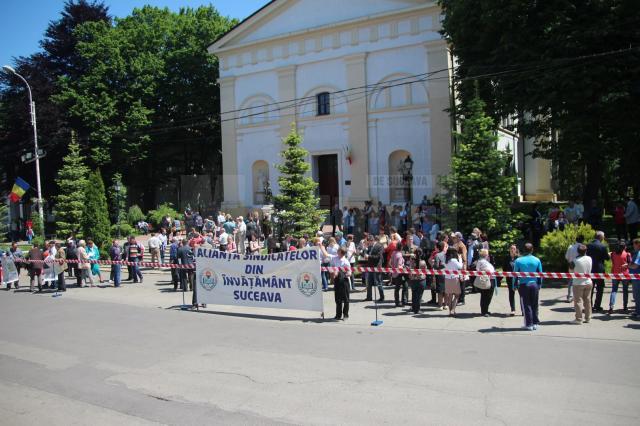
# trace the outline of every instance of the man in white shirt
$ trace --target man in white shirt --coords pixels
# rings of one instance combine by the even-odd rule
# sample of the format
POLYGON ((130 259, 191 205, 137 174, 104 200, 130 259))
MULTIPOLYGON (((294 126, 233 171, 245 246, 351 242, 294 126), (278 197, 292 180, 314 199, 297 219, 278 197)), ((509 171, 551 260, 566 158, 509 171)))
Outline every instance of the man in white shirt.
POLYGON ((339 247, 337 256, 332 257, 330 265, 331 267, 340 268, 350 268, 346 270, 334 270, 331 272, 331 276, 334 282, 334 295, 336 306, 336 315, 334 319, 339 320, 343 319, 345 320, 349 318, 349 282, 351 275, 350 264, 345 255, 346 251, 344 247, 339 247))
POLYGON ((160 240, 156 235, 155 233, 152 233, 150 238, 148 242, 149 251, 151 255, 151 263, 155 263, 159 261, 160 249, 160 244, 161 244, 160 240))
POLYGON ((163 228, 158 236, 158 238, 160 242, 160 248, 159 246, 160 254, 160 259, 161 263, 165 264, 165 251, 167 246, 168 238, 166 232, 167 231, 163 228))
MULTIPOLYGON (((583 311, 584 313, 584 323, 589 323, 591 318, 592 309, 591 296, 591 290, 593 286, 592 280, 589 278, 574 278, 573 281, 574 291, 575 323, 582 324, 583 320, 583 311)), ((580 244, 577 249, 578 255, 574 262, 574 273, 586 274, 591 273, 592 267, 592 258, 586 255, 587 248, 584 244, 580 244)))
MULTIPOLYGON (((576 238, 576 242, 570 246, 568 248, 565 254, 565 258, 569 266, 569 273, 573 272, 573 264, 575 260, 578 256, 578 247, 584 243, 584 236, 578 235, 576 238)), ((569 303, 573 300, 572 293, 572 279, 569 279, 567 291, 567 303, 569 303)))
POLYGON ((219 250, 222 251, 226 251, 227 249, 228 240, 229 236, 224 228, 221 228, 221 233, 218 238, 219 242, 219 250))

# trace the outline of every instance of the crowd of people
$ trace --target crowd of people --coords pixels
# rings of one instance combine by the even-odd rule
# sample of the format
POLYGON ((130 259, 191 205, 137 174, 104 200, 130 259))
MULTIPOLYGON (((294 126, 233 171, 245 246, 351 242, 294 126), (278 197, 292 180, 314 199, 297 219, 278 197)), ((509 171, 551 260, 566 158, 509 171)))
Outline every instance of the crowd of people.
MULTIPOLYGON (((359 225, 357 209, 335 207, 331 217, 331 233, 320 230, 314 235, 305 235, 299 238, 288 235, 277 236, 273 231, 271 222, 257 212, 250 212, 246 217, 220 213, 216 216, 203 217, 197 212, 185 211, 183 221, 168 216, 163 218, 158 233, 148 229, 149 235, 146 247, 130 235, 122 245, 115 239, 108 250, 110 260, 130 262, 127 279, 121 277, 122 265, 112 264, 109 278, 102 277, 99 265, 86 262, 100 258, 100 250, 91 239, 78 240, 72 235, 63 243, 51 241, 43 249, 35 245, 25 254, 14 243, 6 254, 28 269, 31 290, 52 287, 65 292, 65 273, 76 279, 78 288, 107 282, 120 288, 122 281, 143 282, 143 274, 139 265, 147 249, 154 264, 194 265, 194 248, 200 247, 242 254, 256 254, 264 250, 269 253, 315 247, 319 249, 322 267, 354 267, 359 266, 461 271, 472 270, 493 273, 498 265, 503 271, 542 272, 542 263, 534 254, 535 244, 511 245, 508 253, 493 253, 488 236, 476 227, 465 239, 461 232, 444 232, 435 218, 432 204, 424 201, 415 211, 413 218, 409 220, 408 207, 393 206, 391 215, 381 203, 376 210, 369 202, 361 213, 359 225), (20 259, 41 260, 55 260, 57 282, 42 282, 42 272, 48 263, 20 263, 20 259), (495 264, 496 257, 506 259, 499 265, 495 264)), ((399 308, 409 306, 410 311, 417 314, 422 309, 424 294, 431 295, 426 304, 448 312, 451 317, 456 317, 458 306, 465 304, 469 293, 479 294, 479 315, 491 316, 491 303, 497 287, 506 285, 511 316, 517 315, 517 294, 527 330, 534 330, 539 326, 538 299, 543 278, 505 278, 462 274, 434 275, 417 272, 412 274, 377 272, 366 272, 359 274, 349 270, 324 270, 322 274, 322 290, 335 292, 336 319, 348 319, 351 292, 366 291, 365 301, 387 302, 384 291, 393 288, 393 304, 399 308), (359 284, 366 290, 357 290, 359 284)), ((566 257, 570 272, 605 272, 605 261, 612 260, 613 272, 640 274, 640 239, 633 239, 633 250, 629 250, 622 238, 610 253, 604 242, 604 232, 598 231, 594 240, 586 243, 580 235, 574 244, 567 248, 566 257)), ((571 279, 567 287, 567 302, 574 302, 576 322, 590 322, 592 312, 603 312, 604 279, 571 279)), ((618 291, 622 286, 623 298, 623 313, 628 313, 630 286, 635 300, 640 300, 640 280, 614 280, 607 314, 613 314, 618 291)), ((189 268, 170 268, 174 292, 192 290, 194 286, 194 270, 189 268)), ((566 219, 573 223, 579 221, 580 211, 573 202, 563 210, 554 213, 554 224, 566 219)), ((624 212, 629 218, 624 236, 634 235, 634 202, 630 199, 624 212)), ((640 316, 640 307, 637 303, 632 316, 640 316)))

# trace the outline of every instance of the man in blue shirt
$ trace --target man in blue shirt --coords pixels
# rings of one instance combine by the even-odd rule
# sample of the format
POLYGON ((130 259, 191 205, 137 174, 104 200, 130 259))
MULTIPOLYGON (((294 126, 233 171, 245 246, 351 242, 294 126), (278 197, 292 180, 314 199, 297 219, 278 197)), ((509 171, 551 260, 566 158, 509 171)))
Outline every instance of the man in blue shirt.
POLYGON ((635 300, 635 306, 633 314, 632 312, 632 317, 640 317, 640 238, 633 239, 633 250, 632 261, 629 267, 629 273, 638 278, 632 280, 632 288, 633 296, 635 300))
MULTIPOLYGON (((514 279, 514 288, 518 289, 521 300, 523 312, 525 319, 525 328, 530 331, 537 330, 539 325, 538 308, 539 291, 542 284, 542 277, 518 277, 514 279)), ((514 272, 542 272, 542 265, 540 260, 533 255, 533 244, 527 243, 524 248, 524 255, 516 260, 514 264, 514 272)))

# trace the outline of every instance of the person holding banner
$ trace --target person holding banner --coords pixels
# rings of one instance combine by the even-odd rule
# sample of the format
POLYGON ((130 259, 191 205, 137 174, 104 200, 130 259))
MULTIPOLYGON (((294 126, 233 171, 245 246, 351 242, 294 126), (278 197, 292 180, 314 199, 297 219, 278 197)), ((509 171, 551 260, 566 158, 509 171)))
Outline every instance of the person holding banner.
POLYGON ((340 268, 332 270, 331 275, 334 286, 334 297, 336 305, 336 313, 335 320, 345 320, 349 318, 349 292, 350 284, 349 280, 352 273, 348 259, 345 257, 346 251, 343 247, 340 247, 337 252, 336 256, 332 257, 331 262, 331 267, 340 268), (343 271, 342 268, 348 268, 343 271))
POLYGON ((34 285, 37 276, 38 291, 42 291, 42 274, 44 263, 43 265, 44 256, 37 243, 34 243, 32 248, 28 253, 28 258, 30 262, 29 266, 30 286, 30 291, 34 293, 34 285))
POLYGON ((67 270, 66 255, 65 251, 61 247, 60 243, 55 243, 55 247, 56 249, 54 257, 56 261, 54 265, 54 269, 57 276, 57 286, 59 291, 64 292, 66 291, 65 272, 67 270))
POLYGON ((18 276, 22 265, 22 263, 21 263, 24 259, 24 255, 22 251, 18 246, 16 242, 12 242, 11 246, 8 252, 7 253, 8 256, 13 260, 17 270, 18 276))

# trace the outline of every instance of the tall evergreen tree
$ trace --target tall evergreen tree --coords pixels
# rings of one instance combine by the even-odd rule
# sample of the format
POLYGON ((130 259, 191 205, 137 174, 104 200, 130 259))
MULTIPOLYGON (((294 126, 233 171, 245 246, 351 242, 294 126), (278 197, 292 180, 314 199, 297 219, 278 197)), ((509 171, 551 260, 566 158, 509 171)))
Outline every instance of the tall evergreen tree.
POLYGON ((314 235, 322 223, 328 212, 324 210, 319 210, 319 199, 316 195, 317 183, 310 177, 306 175, 311 166, 307 161, 308 151, 301 146, 302 139, 293 125, 291 132, 283 141, 286 148, 281 154, 285 163, 275 166, 281 174, 278 178, 280 193, 274 197, 275 217, 281 227, 283 233, 298 236, 305 234, 314 235))
POLYGON ((469 233, 474 227, 478 227, 489 236, 494 252, 506 252, 507 244, 515 242, 520 233, 515 228, 516 219, 512 214, 510 206, 514 200, 516 192, 517 178, 508 173, 511 157, 510 153, 498 150, 497 146, 498 138, 494 129, 493 120, 485 115, 483 101, 476 97, 470 101, 467 107, 468 115, 462 123, 462 133, 456 133, 457 150, 452 159, 452 169, 450 175, 442 178, 442 184, 446 190, 445 205, 455 217, 458 229, 469 233))
POLYGON ((103 180, 99 168, 89 174, 84 194, 84 208, 81 223, 82 232, 85 238, 92 238, 100 250, 102 255, 106 255, 109 246, 111 225, 109 219, 109 213, 103 180))
POLYGON ((55 209, 56 213, 57 233, 58 237, 65 237, 71 232, 76 233, 79 231, 83 213, 85 201, 85 190, 87 183, 87 177, 89 170, 82 155, 74 134, 72 134, 72 141, 69 147, 69 151, 68 155, 64 157, 62 166, 58 173, 56 181, 59 190, 56 199, 56 205, 55 209))

